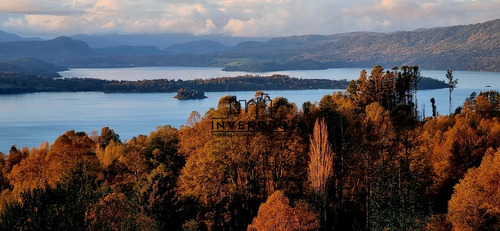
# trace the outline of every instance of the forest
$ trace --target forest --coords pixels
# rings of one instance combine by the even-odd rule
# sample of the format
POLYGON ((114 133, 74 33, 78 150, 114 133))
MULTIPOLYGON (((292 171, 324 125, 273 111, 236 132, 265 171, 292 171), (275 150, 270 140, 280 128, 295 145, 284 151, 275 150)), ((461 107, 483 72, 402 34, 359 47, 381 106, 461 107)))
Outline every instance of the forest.
POLYGON ((362 71, 359 78, 348 85, 345 91, 326 95, 318 102, 306 102, 299 106, 283 97, 266 98, 264 92, 258 91, 248 108, 229 95, 221 98, 216 106, 203 114, 192 112, 185 125, 178 129, 168 125, 161 126, 147 135, 139 135, 125 142, 109 126, 92 133, 68 131, 49 144, 45 142, 36 148, 20 148, 13 146, 8 153, 0 155, 0 230, 496 230, 500 230, 500 92, 491 91, 472 94, 453 114, 421 118, 414 102, 419 69, 415 66, 403 66, 389 70, 376 65, 371 72, 362 71), (236 121, 280 121, 289 124, 285 132, 270 131, 214 134, 212 124, 213 118, 226 118, 236 121))
MULTIPOLYGON (((37 92, 66 92, 89 91, 100 91, 110 93, 116 93, 167 92, 177 92, 180 88, 211 92, 216 91, 239 91, 260 89, 263 90, 281 90, 326 89, 341 89, 346 87, 350 83, 345 80, 309 79, 303 79, 295 78, 284 75, 262 76, 255 76, 251 75, 232 77, 223 77, 207 79, 183 80, 180 79, 176 80, 162 79, 131 81, 115 81, 87 78, 54 78, 29 75, 14 73, 0 72, 0 94, 26 93, 37 92)), ((433 88, 442 88, 447 86, 443 82, 428 78, 429 85, 433 88)))
MULTIPOLYGON (((183 80, 165 79, 142 80, 136 81, 116 81, 88 78, 55 78, 0 71, 0 94, 32 93, 33 92, 61 92, 96 91, 111 93, 132 93, 155 92, 163 93, 168 92, 176 92, 181 89, 186 89, 209 92, 234 91, 271 90, 294 90, 317 89, 344 89, 350 82, 346 80, 310 79, 295 78, 284 75, 273 75, 269 76, 249 75, 233 77, 222 77, 206 79, 183 80)), ((449 87, 446 83, 431 78, 421 77, 419 83, 419 89, 436 89, 449 87)))

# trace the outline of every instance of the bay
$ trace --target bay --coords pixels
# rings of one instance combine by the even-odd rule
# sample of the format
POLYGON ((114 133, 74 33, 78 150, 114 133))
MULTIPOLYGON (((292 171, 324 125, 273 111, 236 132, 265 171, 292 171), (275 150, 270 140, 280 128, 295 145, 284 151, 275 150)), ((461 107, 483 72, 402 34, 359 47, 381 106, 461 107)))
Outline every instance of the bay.
MULTIPOLYGON (((243 91, 239 92, 206 92, 207 99, 182 101, 172 98, 176 93, 113 93, 91 92, 73 92, 35 93, 11 95, 0 95, 0 152, 6 153, 14 143, 18 147, 36 147, 43 141, 54 142, 57 137, 68 130, 83 131, 89 134, 106 126, 116 131, 124 141, 140 134, 147 134, 161 125, 171 125, 177 128, 184 124, 192 111, 197 111, 202 115, 211 107, 216 107, 220 97, 227 95, 234 95, 241 99, 251 99, 254 95, 255 91, 243 91)), ((64 77, 80 77, 125 80, 158 79, 160 78, 179 79, 213 78, 223 76, 235 76, 249 74, 261 75, 284 74, 300 78, 343 79, 357 79, 362 68, 338 68, 323 70, 286 71, 262 73, 230 72, 225 72, 218 68, 166 67, 144 67, 140 68, 80 69, 72 69, 60 73, 64 77)), ((474 91, 500 90, 500 73, 488 72, 478 72, 454 71, 454 76, 459 79, 459 84, 453 92, 453 108, 462 105, 465 99, 474 91)), ((303 101, 319 101, 325 94, 330 94, 338 90, 325 89, 323 90, 274 91, 266 91, 272 98, 282 96, 297 104, 300 110, 303 101)), ((431 115, 430 98, 435 97, 439 114, 448 114, 448 89, 418 91, 418 103, 420 110, 425 109, 427 116, 431 115)), ((446 71, 440 70, 422 70, 421 75, 445 80, 446 71)))

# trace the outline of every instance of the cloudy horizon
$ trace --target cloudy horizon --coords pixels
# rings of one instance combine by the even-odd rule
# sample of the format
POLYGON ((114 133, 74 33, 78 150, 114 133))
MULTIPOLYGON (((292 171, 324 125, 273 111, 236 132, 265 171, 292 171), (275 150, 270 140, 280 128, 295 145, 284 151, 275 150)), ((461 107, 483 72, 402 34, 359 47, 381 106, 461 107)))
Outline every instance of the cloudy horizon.
POLYGON ((30 36, 51 37, 62 35, 89 34, 148 34, 187 33, 197 35, 221 34, 231 36, 260 37, 273 37, 308 34, 330 34, 359 31, 388 32, 405 30, 410 31, 415 29, 479 23, 499 18, 500 0, 434 0, 430 1, 392 0, 374 0, 360 1, 338 0, 334 1, 314 0, 203 0, 191 1, 167 0, 17 0, 5 2, 0 5, 0 29, 26 37, 30 36))

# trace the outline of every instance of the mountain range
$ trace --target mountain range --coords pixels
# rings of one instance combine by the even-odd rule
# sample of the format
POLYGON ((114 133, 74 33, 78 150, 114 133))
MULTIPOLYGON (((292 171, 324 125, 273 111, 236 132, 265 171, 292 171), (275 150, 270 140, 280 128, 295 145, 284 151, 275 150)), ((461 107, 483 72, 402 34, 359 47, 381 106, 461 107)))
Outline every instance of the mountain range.
POLYGON ((272 38, 270 37, 235 37, 217 34, 211 35, 196 35, 180 33, 172 33, 168 34, 113 34, 91 35, 82 34, 70 36, 73 39, 86 42, 91 48, 98 48, 111 47, 119 45, 128 46, 155 46, 161 49, 171 46, 188 42, 206 40, 217 41, 217 42, 227 46, 234 46, 238 43, 251 40, 254 41, 266 41, 272 38))
POLYGON ((417 65, 425 69, 444 69, 482 71, 500 71, 500 19, 482 23, 387 33, 363 32, 344 33, 329 35, 308 35, 281 37, 269 39, 257 38, 252 41, 234 42, 240 39, 221 36, 187 37, 196 40, 186 40, 174 44, 183 36, 176 34, 172 35, 172 39, 161 41, 166 35, 106 35, 97 36, 81 35, 69 37, 59 37, 51 40, 27 39, 4 32, 0 33, 0 60, 6 60, 24 58, 35 58, 64 67, 123 67, 146 66, 212 66, 221 67, 229 71, 268 71, 298 69, 322 69, 334 67, 365 67, 381 65, 387 68, 397 65, 417 65))

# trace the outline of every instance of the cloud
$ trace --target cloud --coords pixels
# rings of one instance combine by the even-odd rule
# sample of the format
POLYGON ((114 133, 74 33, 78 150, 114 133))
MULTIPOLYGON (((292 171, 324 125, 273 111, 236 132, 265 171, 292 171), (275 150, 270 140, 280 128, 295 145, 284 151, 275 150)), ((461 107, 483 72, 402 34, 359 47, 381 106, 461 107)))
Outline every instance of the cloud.
POLYGON ((286 27, 287 20, 290 16, 287 11, 280 10, 264 15, 260 17, 253 17, 246 20, 242 20, 233 18, 229 20, 227 24, 224 26, 223 31, 227 34, 238 36, 244 36, 263 35, 270 31, 280 31, 281 29, 286 27))
POLYGON ((30 15, 28 14, 51 15, 74 15, 83 13, 84 12, 76 9, 72 9, 70 5, 56 1, 44 0, 39 1, 35 0, 17 0, 15 1, 5 1, 0 4, 0 13, 9 14, 23 14, 30 15))
POLYGON ((193 1, 171 0, 21 0, 4 2, 0 6, 0 28, 22 34, 35 34, 40 33, 57 35, 79 33, 174 33, 211 34, 224 34, 236 36, 281 36, 301 34, 329 34, 353 31, 368 31, 387 32, 399 30, 412 30, 417 28, 476 23, 498 18, 497 9, 500 9, 500 1, 496 0, 457 1, 453 0, 371 0, 361 1, 339 0, 332 1, 318 0, 199 0, 193 1))
POLYGON ((494 9, 500 9, 500 1, 463 1, 443 0, 427 1, 419 0, 415 1, 411 0, 381 0, 370 6, 363 6, 347 8, 343 11, 344 15, 351 15, 357 18, 362 18, 373 23, 358 24, 357 27, 364 30, 381 31, 410 30, 423 27, 432 27, 476 23, 498 18, 498 16, 494 9))

